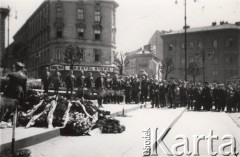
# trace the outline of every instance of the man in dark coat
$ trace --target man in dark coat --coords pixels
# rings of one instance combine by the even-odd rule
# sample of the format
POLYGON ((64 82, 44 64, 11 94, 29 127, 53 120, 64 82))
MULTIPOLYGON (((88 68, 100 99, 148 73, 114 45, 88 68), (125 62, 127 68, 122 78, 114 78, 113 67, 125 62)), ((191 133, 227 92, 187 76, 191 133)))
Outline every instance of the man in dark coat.
POLYGON ((2 101, 0 105, 1 117, 1 121, 7 121, 10 117, 11 112, 12 112, 16 109, 17 105, 22 103, 24 100, 25 95, 26 91, 27 78, 25 74, 23 73, 24 67, 24 66, 22 63, 18 62, 14 64, 16 65, 15 66, 16 72, 10 73, 12 74, 7 75, 7 86, 5 90, 3 96, 4 94, 3 103, 2 101), (7 113, 6 111, 7 109, 7 113), (3 119, 4 117, 4 120, 3 119))
POLYGON ((76 78, 74 74, 73 75, 73 70, 70 70, 70 72, 68 76, 67 76, 65 81, 66 85, 66 95, 70 97, 68 98, 71 98, 75 87, 76 82, 76 78), (68 94, 69 90, 71 94, 69 96, 68 94))
POLYGON ((156 107, 159 108, 159 84, 157 80, 155 80, 154 83, 151 88, 152 92, 153 96, 152 94, 152 98, 151 102, 152 108, 156 107))
POLYGON ((205 110, 210 111, 212 108, 212 101, 211 90, 208 85, 209 85, 208 82, 205 82, 204 85, 204 89, 203 87, 201 95, 202 97, 202 101, 204 109, 205 110))
POLYGON ((159 86, 159 98, 160 104, 162 108, 165 107, 166 107, 166 88, 164 84, 163 83, 162 81, 159 86))
POLYGON ((140 97, 139 93, 140 95, 141 86, 140 85, 140 81, 137 77, 136 75, 133 79, 132 86, 132 92, 133 102, 134 100, 135 104, 138 104, 140 100, 139 95, 140 97))
POLYGON ((147 100, 149 87, 149 83, 146 76, 142 76, 141 87, 141 98, 142 104, 146 102, 147 100))
POLYGON ((126 104, 130 104, 131 102, 131 91, 132 89, 131 82, 130 78, 126 77, 126 79, 124 83, 125 97, 125 102, 126 104))
POLYGON ((44 93, 48 93, 48 91, 51 81, 51 73, 50 75, 49 68, 47 67, 45 67, 45 71, 43 73, 42 77, 42 81, 44 92, 44 93))
POLYGON ((86 85, 86 88, 91 89, 94 87, 94 82, 93 77, 91 72, 90 71, 88 77, 86 77, 84 81, 86 85))
POLYGON ((168 92, 168 96, 169 104, 170 105, 169 108, 174 108, 175 110, 176 106, 175 102, 176 96, 175 90, 176 88, 176 84, 173 77, 172 79, 171 77, 171 79, 167 88, 168 92))
POLYGON ((113 100, 114 102, 119 104, 120 102, 120 92, 122 84, 121 85, 121 80, 119 78, 118 74, 115 74, 114 78, 113 76, 112 84, 112 88, 114 91, 114 99, 113 100))
POLYGON ((185 107, 187 104, 187 97, 188 95, 186 85, 183 81, 180 85, 180 105, 181 107, 185 107))

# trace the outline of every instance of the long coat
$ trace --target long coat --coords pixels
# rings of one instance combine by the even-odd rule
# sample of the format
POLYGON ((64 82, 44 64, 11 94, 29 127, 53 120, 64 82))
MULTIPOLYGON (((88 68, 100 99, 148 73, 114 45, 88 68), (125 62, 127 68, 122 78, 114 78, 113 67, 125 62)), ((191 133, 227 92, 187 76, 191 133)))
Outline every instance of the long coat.
POLYGON ((26 91, 27 78, 26 75, 19 71, 8 75, 7 77, 8 79, 8 84, 6 89, 4 93, 4 96, 15 99, 22 100, 24 99, 24 95, 26 91))

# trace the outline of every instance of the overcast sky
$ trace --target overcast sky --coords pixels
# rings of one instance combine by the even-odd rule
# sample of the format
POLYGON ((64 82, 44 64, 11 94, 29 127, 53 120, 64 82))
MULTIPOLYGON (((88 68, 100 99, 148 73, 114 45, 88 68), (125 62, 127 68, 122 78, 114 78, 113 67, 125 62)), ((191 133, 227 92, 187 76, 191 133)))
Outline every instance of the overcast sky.
MULTIPOLYGON (((178 0, 177 4, 174 2, 177 0, 115 0, 120 5, 117 9, 117 50, 125 52, 130 51, 137 49, 145 44, 147 44, 150 38, 156 30, 178 30, 182 28, 184 24, 184 0, 178 0)), ((211 25, 212 22, 228 21, 230 23, 235 23, 236 21, 240 21, 240 0, 187 0, 187 24, 191 27, 195 27, 206 26, 211 25)), ((36 9, 44 0, 0 0, 1 6, 5 5, 9 5, 11 9, 10 26, 10 44, 13 40, 12 37, 16 32, 36 9)))

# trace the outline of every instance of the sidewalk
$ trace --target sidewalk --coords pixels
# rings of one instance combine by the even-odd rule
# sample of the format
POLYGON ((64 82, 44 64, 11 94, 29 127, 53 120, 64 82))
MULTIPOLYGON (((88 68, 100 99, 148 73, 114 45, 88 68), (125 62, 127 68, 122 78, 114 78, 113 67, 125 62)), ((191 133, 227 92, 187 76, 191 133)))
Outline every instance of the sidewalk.
POLYGON ((239 128, 240 128, 240 113, 228 113, 228 114, 239 128))
POLYGON ((31 150, 33 157, 77 157, 81 156, 88 157, 138 157, 143 156, 142 151, 143 153, 144 142, 143 135, 144 135, 143 131, 148 128, 151 128, 153 132, 157 127, 160 133, 164 128, 167 128, 172 121, 185 109, 183 108, 171 109, 167 109, 149 108, 150 104, 148 107, 134 112, 128 113, 126 117, 117 117, 122 124, 126 126, 126 131, 120 134, 95 134, 91 136, 78 136, 80 137, 72 136, 61 136, 39 144, 28 147, 26 148, 31 150))
MULTIPOLYGON (((26 129, 23 127, 19 127, 14 131, 16 132, 15 137, 15 143, 16 149, 20 149, 29 146, 54 138, 58 136, 60 136, 60 129, 58 128, 53 129, 43 128, 36 128, 32 127, 28 129, 26 129)), ((140 105, 136 104, 134 105, 114 104, 104 104, 102 109, 110 112, 112 116, 120 115, 122 114, 123 106, 124 108, 125 113, 136 110, 140 108, 140 105)), ((4 149, 5 148, 10 148, 11 144, 12 136, 12 128, 3 128, 5 129, 0 129, 0 151, 4 149)), ((96 101, 93 102, 96 103, 96 101)))
MULTIPOLYGON (((183 115, 176 124, 170 131, 164 140, 164 143, 171 149, 174 144, 178 144, 184 140, 182 139, 176 140, 176 137, 179 135, 187 137, 189 141, 189 151, 193 152, 194 143, 194 136, 203 136, 208 137, 212 129, 213 135, 217 135, 218 136, 218 140, 213 140, 213 143, 212 148, 214 152, 218 152, 218 156, 222 156, 219 153, 219 146, 228 142, 229 142, 229 139, 224 140, 222 139, 224 135, 232 135, 236 140, 237 150, 240 151, 240 128, 237 127, 228 115, 224 112, 200 112, 188 111, 183 114, 183 115)), ((202 156, 210 156, 208 152, 208 141, 206 138, 205 140, 201 140, 199 143, 199 155, 202 156)), ((160 148, 158 152, 162 152, 158 155, 160 156, 166 156, 160 148)), ((183 151, 184 147, 180 147, 178 151, 178 152, 183 151)), ((225 150, 230 151, 228 146, 225 150)))

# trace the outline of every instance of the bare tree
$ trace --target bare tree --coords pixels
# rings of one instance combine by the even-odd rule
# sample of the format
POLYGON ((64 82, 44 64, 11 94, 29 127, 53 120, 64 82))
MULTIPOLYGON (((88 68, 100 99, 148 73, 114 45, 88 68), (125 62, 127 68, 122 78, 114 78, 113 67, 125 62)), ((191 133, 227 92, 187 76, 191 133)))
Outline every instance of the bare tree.
POLYGON ((122 52, 116 52, 114 55, 114 60, 116 65, 118 66, 119 70, 119 74, 122 75, 123 73, 123 69, 126 57, 126 54, 122 52))
POLYGON ((173 72, 175 68, 173 62, 172 58, 171 57, 167 57, 162 60, 161 72, 165 74, 165 80, 167 80, 169 74, 173 72))
POLYGON ((187 68, 188 72, 188 75, 191 75, 193 77, 193 81, 195 85, 195 80, 196 76, 200 75, 200 65, 198 63, 194 62, 190 62, 188 65, 188 70, 187 68))
POLYGON ((70 64, 70 68, 72 71, 75 64, 79 64, 82 60, 83 59, 83 55, 80 50, 78 46, 76 45, 68 45, 65 50, 64 57, 64 62, 68 64, 70 64))

